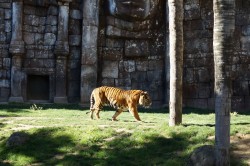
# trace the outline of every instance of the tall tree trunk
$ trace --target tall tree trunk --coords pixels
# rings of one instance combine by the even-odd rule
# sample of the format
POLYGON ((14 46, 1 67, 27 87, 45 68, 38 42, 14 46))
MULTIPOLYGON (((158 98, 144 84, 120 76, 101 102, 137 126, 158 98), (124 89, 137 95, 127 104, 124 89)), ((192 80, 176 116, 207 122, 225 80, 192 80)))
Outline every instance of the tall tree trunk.
POLYGON ((168 0, 169 12, 169 42, 170 70, 170 90, 169 109, 170 115, 169 122, 169 126, 173 126, 178 125, 182 123, 182 88, 183 66, 183 0, 168 0))
POLYGON ((235 0, 213 0, 214 20, 213 48, 214 50, 215 84, 215 109, 216 115, 215 138, 215 145, 216 161, 216 165, 230 165, 229 146, 230 148, 230 122, 231 100, 231 60, 233 53, 233 38, 235 26, 235 0))

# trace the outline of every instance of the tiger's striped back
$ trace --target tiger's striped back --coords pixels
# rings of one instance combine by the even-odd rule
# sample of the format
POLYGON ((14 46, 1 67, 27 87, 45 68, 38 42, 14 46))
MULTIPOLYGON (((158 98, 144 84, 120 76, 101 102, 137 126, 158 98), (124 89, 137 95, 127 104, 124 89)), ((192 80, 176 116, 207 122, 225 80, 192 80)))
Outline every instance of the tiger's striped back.
POLYGON ((128 96, 129 96, 128 91, 113 87, 102 86, 100 91, 102 91, 103 92, 107 102, 106 104, 110 104, 112 107, 116 108, 123 107, 127 107, 126 100, 128 96))

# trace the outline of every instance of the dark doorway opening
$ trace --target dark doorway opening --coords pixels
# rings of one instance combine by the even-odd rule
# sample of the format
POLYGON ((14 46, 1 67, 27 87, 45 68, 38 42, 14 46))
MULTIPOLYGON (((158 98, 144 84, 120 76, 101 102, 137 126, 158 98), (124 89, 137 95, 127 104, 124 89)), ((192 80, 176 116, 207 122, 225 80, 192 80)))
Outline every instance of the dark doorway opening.
POLYGON ((50 97, 50 91, 49 76, 39 75, 28 75, 27 82, 27 99, 30 100, 35 100, 48 101, 50 97))

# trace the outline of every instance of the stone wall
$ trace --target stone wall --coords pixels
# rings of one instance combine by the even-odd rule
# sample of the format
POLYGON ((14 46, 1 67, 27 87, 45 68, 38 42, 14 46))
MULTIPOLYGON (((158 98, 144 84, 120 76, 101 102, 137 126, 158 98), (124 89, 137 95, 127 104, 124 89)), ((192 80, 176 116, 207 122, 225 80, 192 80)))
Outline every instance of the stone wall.
POLYGON ((236 22, 235 43, 235 54, 232 60, 232 69, 234 74, 233 83, 233 96, 232 105, 235 110, 245 110, 250 108, 250 53, 250 12, 249 8, 250 6, 250 2, 249 0, 243 1, 245 0, 239 0, 241 1, 236 1, 237 10, 235 11, 237 12, 236 17, 236 22))
MULTIPOLYGON (((26 52, 23 58, 23 69, 26 75, 49 75, 50 77, 54 77, 55 69, 55 59, 54 48, 57 36, 57 27, 58 21, 57 23, 58 11, 57 6, 49 4, 44 4, 38 5, 34 3, 29 3, 24 1, 24 20, 23 33, 26 52)), ((53 101, 53 98, 55 91, 53 90, 50 95, 50 101, 53 101)))
MULTIPOLYGON (((21 102, 28 102, 28 88, 29 76, 45 76, 49 78, 49 102, 89 104, 89 94, 93 88, 103 85, 107 85, 119 87, 126 89, 140 89, 147 90, 152 97, 154 106, 159 107, 168 103, 169 88, 168 23, 168 12, 167 3, 161 0, 151 1, 151 7, 157 7, 157 13, 150 12, 151 16, 142 19, 131 16, 124 17, 109 10, 107 1, 75 0, 0 0, 0 102, 16 101, 21 102)), ((213 44, 213 0, 184 0, 184 73, 183 77, 184 105, 190 107, 207 108, 214 109, 214 90, 213 44)), ((235 53, 232 58, 233 82, 233 90, 232 105, 234 110, 250 109, 249 87, 250 83, 250 46, 250 0, 236 0, 236 9, 235 53)))
POLYGON ((11 58, 9 52, 9 45, 11 38, 11 2, 8 0, 1 0, 0 3, 0 102, 7 101, 9 97, 10 93, 10 86, 11 68, 11 58))
POLYGON ((186 106, 206 108, 214 108, 213 89, 213 1, 211 0, 208 1, 204 0, 186 0, 184 4, 184 62, 184 82, 183 86, 184 94, 184 102, 186 106))
MULTIPOLYGON (((100 14, 100 31, 99 52, 98 56, 99 62, 99 72, 98 85, 105 85, 119 87, 125 89, 141 89, 149 92, 153 101, 153 106, 159 106, 163 103, 164 87, 163 79, 164 81, 165 45, 165 19, 163 3, 155 4, 155 6, 159 5, 157 9, 158 13, 156 15, 152 15, 153 19, 151 18, 142 21, 140 20, 132 20, 128 21, 108 14, 107 8, 103 8, 100 14)), ((101 6, 107 6, 105 3, 101 6)))
MULTIPOLYGON (((26 1, 18 0, 14 1, 8 0, 1 0, 0 3, 0 41, 1 52, 0 57, 0 101, 3 102, 9 101, 14 102, 24 102, 34 100, 29 98, 29 76, 45 76, 49 78, 49 97, 47 101, 39 100, 35 102, 73 102, 78 103, 80 99, 80 79, 81 45, 82 13, 82 2, 77 0, 73 2, 70 0, 38 0, 26 1)), ((33 87, 39 87, 39 84, 33 87)))
MULTIPOLYGON (((184 102, 186 106, 214 109, 214 103, 213 92, 214 88, 213 81, 214 83, 213 52, 213 0, 186 0, 184 6, 185 13, 184 28, 185 43, 184 56, 184 84, 183 88, 184 92, 184 102)), ((250 108, 249 101, 249 97, 250 93, 249 88, 249 67, 250 61, 249 57, 250 53, 249 50, 250 38, 249 33, 250 17, 250 13, 249 9, 250 5, 250 1, 246 0, 236 0, 236 20, 235 43, 235 53, 232 59, 233 82, 232 91, 232 108, 237 111, 250 108)))
POLYGON ((68 75, 68 80, 67 82, 68 88, 67 92, 68 96, 68 101, 72 103, 78 103, 80 100, 80 92, 81 72, 81 49, 82 43, 82 17, 83 19, 82 12, 82 4, 81 0, 78 0, 71 3, 70 2, 69 19, 69 48, 70 46, 69 53, 69 59, 67 75, 68 75))

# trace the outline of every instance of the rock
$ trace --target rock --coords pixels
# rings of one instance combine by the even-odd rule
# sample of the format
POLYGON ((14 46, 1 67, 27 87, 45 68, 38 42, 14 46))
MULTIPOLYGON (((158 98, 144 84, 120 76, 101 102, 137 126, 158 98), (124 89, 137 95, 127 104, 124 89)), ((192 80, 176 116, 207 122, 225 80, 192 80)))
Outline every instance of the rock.
POLYGON ((196 166, 214 166, 215 164, 215 151, 214 146, 210 145, 204 145, 206 146, 202 146, 194 150, 195 151, 191 154, 190 161, 189 165, 196 166))
POLYGON ((8 139, 6 143, 7 148, 8 147, 11 147, 20 146, 27 142, 29 138, 29 135, 27 133, 21 132, 16 132, 12 134, 8 139))

